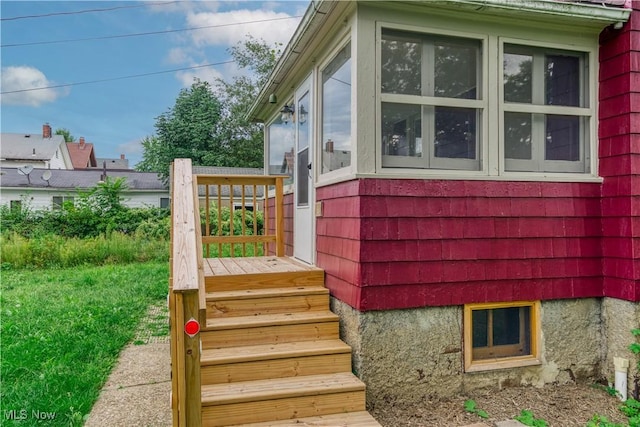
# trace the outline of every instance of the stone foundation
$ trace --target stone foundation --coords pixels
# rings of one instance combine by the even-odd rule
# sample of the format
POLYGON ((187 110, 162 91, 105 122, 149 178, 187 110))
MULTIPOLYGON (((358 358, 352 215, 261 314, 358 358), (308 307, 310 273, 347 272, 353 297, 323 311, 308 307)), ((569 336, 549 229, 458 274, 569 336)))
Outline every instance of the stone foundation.
POLYGON ((606 372, 614 355, 619 356, 631 341, 630 328, 638 322, 640 311, 637 304, 608 299, 588 299, 544 301, 541 305, 541 365, 470 373, 464 373, 462 348, 463 306, 433 307, 399 310, 360 312, 332 297, 332 310, 341 317, 341 338, 353 348, 353 370, 367 385, 367 400, 370 407, 395 401, 418 402, 425 399, 451 396, 475 389, 527 385, 540 386, 551 383, 562 384, 577 381, 597 381, 606 372))
POLYGON ((634 376, 639 375, 637 367, 637 362, 638 358, 628 348, 630 344, 636 340, 631 333, 631 329, 636 328, 640 328, 640 303, 635 303, 613 298, 604 298, 602 302, 603 334, 604 340, 602 359, 603 360, 601 373, 604 378, 612 384, 615 378, 614 357, 620 357, 629 359, 629 374, 628 379, 629 393, 634 389, 634 376))

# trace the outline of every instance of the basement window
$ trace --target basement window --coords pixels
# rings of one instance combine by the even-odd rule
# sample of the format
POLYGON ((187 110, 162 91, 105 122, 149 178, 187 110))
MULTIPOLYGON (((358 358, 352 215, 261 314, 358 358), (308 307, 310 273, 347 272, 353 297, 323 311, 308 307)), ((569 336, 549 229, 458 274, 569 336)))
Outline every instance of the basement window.
POLYGON ((465 371, 470 372, 494 369, 500 369, 540 364, 539 349, 539 302, 530 302, 470 304, 464 306, 464 329, 465 371))

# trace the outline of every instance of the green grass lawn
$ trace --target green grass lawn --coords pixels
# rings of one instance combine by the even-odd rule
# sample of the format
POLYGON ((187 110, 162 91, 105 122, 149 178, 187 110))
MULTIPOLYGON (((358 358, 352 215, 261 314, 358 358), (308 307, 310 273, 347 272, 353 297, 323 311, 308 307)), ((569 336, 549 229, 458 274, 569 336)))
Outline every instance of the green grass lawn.
POLYGON ((168 288, 168 263, 164 262, 63 269, 2 271, 0 302, 0 352, 1 363, 0 414, 0 425, 46 425, 77 426, 82 425, 115 363, 122 348, 133 339, 138 324, 150 305, 165 300, 168 288), (54 414, 56 419, 43 422, 37 419, 37 414, 54 414))

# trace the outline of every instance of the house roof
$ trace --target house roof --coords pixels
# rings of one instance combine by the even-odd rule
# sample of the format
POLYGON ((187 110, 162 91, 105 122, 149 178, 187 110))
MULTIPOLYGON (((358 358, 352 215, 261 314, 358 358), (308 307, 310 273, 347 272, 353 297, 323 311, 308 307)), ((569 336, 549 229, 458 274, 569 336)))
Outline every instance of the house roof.
MULTIPOLYGON (((43 188, 74 189, 85 189, 95 187, 103 178, 103 174, 101 170, 65 170, 43 169, 34 169, 31 173, 29 177, 19 174, 16 168, 0 168, 0 187, 7 188, 43 188), (43 174, 47 171, 51 173, 51 177, 48 182, 43 179, 43 174)), ((146 172, 124 171, 111 171, 106 175, 111 178, 124 177, 130 190, 168 190, 156 173, 146 172)))
POLYGON ((39 134, 5 133, 0 133, 0 158, 8 160, 25 160, 34 161, 32 160, 44 161, 51 160, 60 146, 65 142, 63 135, 52 135, 51 138, 44 138, 39 134))
POLYGON ((84 169, 97 166, 95 155, 94 146, 92 143, 86 143, 82 142, 78 143, 70 142, 66 144, 71 158, 72 164, 74 169, 84 169))
MULTIPOLYGON (((610 24, 628 21, 631 12, 629 0, 397 0, 388 2, 378 1, 359 1, 358 3, 392 4, 396 7, 406 6, 423 7, 430 7, 453 12, 462 11, 486 15, 536 18, 543 21, 555 20, 570 24, 579 24, 601 29, 610 24)), ((297 28, 249 111, 248 116, 251 120, 262 122, 283 105, 268 102, 272 95, 284 102, 290 95, 292 82, 295 78, 294 74, 305 68, 297 66, 309 58, 305 51, 313 49, 313 44, 317 43, 317 39, 325 35, 325 27, 332 27, 332 23, 354 2, 344 2, 329 0, 312 0, 297 28)))
POLYGON ((96 161, 97 162, 96 167, 100 169, 115 170, 130 170, 129 164, 129 160, 125 158, 97 158, 96 161))
MULTIPOLYGON (((249 168, 227 167, 197 166, 193 166, 192 170, 194 174, 209 175, 264 175, 264 170, 261 168, 249 168)), ((233 188, 233 195, 236 200, 240 200, 242 197, 242 186, 234 185, 233 188)), ((230 194, 230 188, 227 184, 220 187, 221 191, 221 197, 229 198, 230 194)), ((245 188, 245 197, 249 198, 253 198, 253 186, 248 184, 245 188)), ((212 197, 218 197, 218 185, 211 185, 209 195, 212 197)), ((264 186, 256 186, 256 197, 262 198, 264 193, 264 186)), ((205 197, 205 190, 204 186, 199 186, 198 190, 199 196, 205 197)))
POLYGON ((193 166, 192 169, 194 174, 215 175, 264 175, 264 169, 260 168, 253 168, 231 167, 203 166, 193 166))

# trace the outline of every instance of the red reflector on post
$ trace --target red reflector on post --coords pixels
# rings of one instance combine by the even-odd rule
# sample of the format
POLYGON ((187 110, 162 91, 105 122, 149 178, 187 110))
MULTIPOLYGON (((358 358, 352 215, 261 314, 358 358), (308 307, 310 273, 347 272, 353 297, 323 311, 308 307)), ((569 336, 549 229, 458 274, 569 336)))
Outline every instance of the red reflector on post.
POLYGON ((193 318, 192 318, 186 322, 184 328, 185 333, 191 338, 197 334, 200 330, 200 325, 198 321, 193 318))

